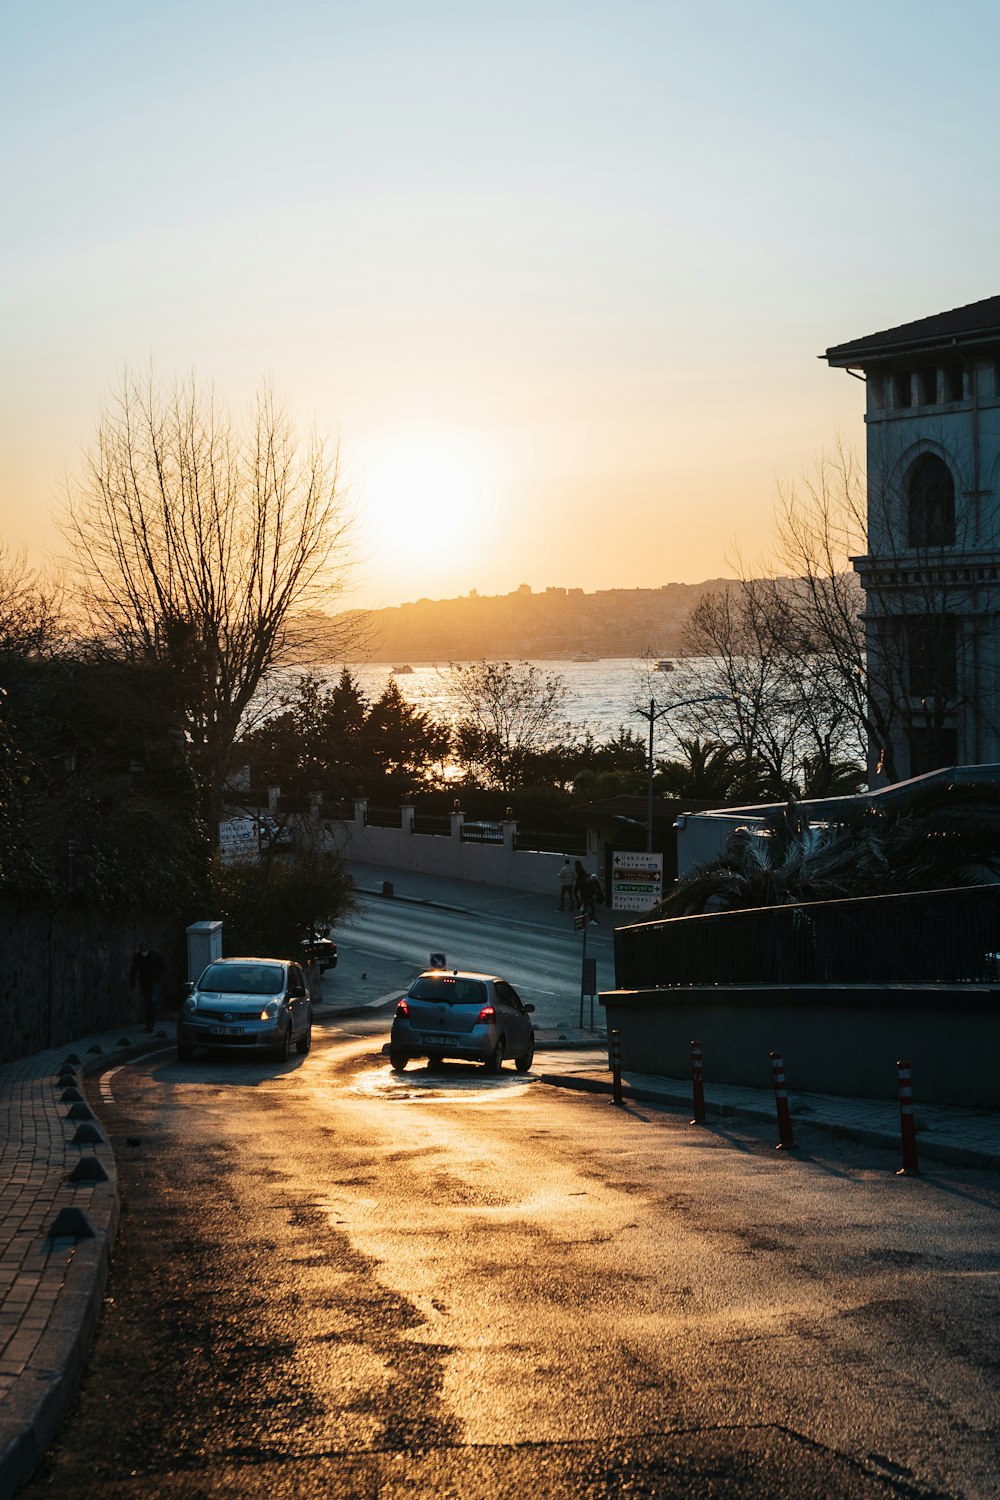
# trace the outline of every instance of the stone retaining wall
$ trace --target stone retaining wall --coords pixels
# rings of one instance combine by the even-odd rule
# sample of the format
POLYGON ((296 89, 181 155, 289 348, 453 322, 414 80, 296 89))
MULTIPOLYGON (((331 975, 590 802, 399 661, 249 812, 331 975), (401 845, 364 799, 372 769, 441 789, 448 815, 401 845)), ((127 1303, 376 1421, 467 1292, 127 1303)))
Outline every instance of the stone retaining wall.
POLYGON ((184 977, 184 927, 179 921, 147 920, 80 908, 69 908, 52 914, 15 905, 1 905, 0 910, 0 1063, 64 1043, 85 1033, 132 1025, 142 1020, 141 994, 128 986, 129 971, 139 940, 144 940, 161 953, 168 966, 161 992, 161 1004, 175 1005, 184 977))

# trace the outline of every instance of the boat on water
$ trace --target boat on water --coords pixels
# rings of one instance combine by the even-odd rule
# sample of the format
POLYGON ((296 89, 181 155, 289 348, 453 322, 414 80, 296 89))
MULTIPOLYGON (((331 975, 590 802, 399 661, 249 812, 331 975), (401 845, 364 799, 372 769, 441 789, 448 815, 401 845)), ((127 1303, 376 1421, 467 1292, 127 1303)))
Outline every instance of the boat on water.
POLYGON ((593 653, 587 652, 581 652, 574 656, 573 661, 577 663, 599 662, 600 657, 593 653))
POLYGON ((394 665, 391 672, 395 675, 405 675, 414 673, 411 665, 407 663, 394 665))
POLYGON ((675 661, 668 659, 662 659, 657 661, 655 668, 657 672, 665 673, 675 671, 675 661))

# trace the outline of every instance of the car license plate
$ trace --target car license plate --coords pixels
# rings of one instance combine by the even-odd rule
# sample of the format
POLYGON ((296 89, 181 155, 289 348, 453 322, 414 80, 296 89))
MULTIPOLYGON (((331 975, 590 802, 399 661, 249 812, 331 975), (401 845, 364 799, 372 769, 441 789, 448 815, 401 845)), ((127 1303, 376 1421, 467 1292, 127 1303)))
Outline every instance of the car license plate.
POLYGON ((238 1036, 244 1035, 244 1027, 221 1026, 208 1029, 208 1035, 215 1037, 238 1036))
POLYGON ((429 1046, 456 1046, 460 1043, 458 1037, 453 1035, 429 1034, 425 1033, 423 1037, 424 1043, 429 1046))

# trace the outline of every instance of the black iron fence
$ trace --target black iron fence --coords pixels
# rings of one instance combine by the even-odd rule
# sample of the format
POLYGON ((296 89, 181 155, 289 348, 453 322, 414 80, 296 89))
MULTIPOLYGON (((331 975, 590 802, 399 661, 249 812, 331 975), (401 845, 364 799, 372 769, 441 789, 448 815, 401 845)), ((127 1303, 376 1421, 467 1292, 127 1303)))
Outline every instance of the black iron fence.
POLYGON ((400 807, 388 807, 376 806, 370 803, 366 805, 364 821, 366 825, 390 828, 402 828, 402 811, 400 807))
POLYGON ((994 983, 1000 978, 1000 884, 725 912, 637 924, 615 933, 616 983, 622 989, 755 983, 994 983))
POLYGON ((576 827, 550 828, 537 829, 518 824, 514 837, 514 850, 556 853, 573 856, 585 855, 587 851, 587 837, 585 828, 576 827))
POLYGON ((334 800, 330 801, 324 800, 320 808, 321 817, 325 819, 353 821, 355 814, 355 805, 353 800, 334 800))
POLYGON ((451 817, 447 814, 432 814, 415 811, 413 818, 413 833, 418 834, 441 836, 451 836, 451 817))
POLYGON ((461 838, 463 842, 486 844, 502 845, 504 841, 503 824, 495 821, 467 820, 462 823, 461 838))

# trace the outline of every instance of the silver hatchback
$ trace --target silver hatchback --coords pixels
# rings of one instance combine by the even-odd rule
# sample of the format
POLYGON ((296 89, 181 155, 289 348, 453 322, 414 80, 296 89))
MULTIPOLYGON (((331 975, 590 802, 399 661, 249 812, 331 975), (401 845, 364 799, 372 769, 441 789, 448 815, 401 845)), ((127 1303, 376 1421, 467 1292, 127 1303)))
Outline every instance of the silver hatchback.
POLYGON ((411 1058, 426 1057, 433 1063, 445 1057, 482 1062, 490 1072, 499 1071, 506 1056, 513 1056, 517 1070, 523 1073, 530 1068, 534 1053, 533 1005, 524 1003, 510 984, 498 976, 466 971, 429 970, 421 974, 397 1003, 390 1039, 390 1060, 393 1070, 402 1071, 411 1058))
POLYGON ((301 965, 293 961, 253 958, 227 958, 209 964, 195 983, 189 986, 177 1020, 177 1049, 180 1059, 191 1059, 197 1046, 246 1050, 265 1050, 280 1061, 288 1059, 293 1044, 302 1056, 311 1048, 312 1010, 301 965))

